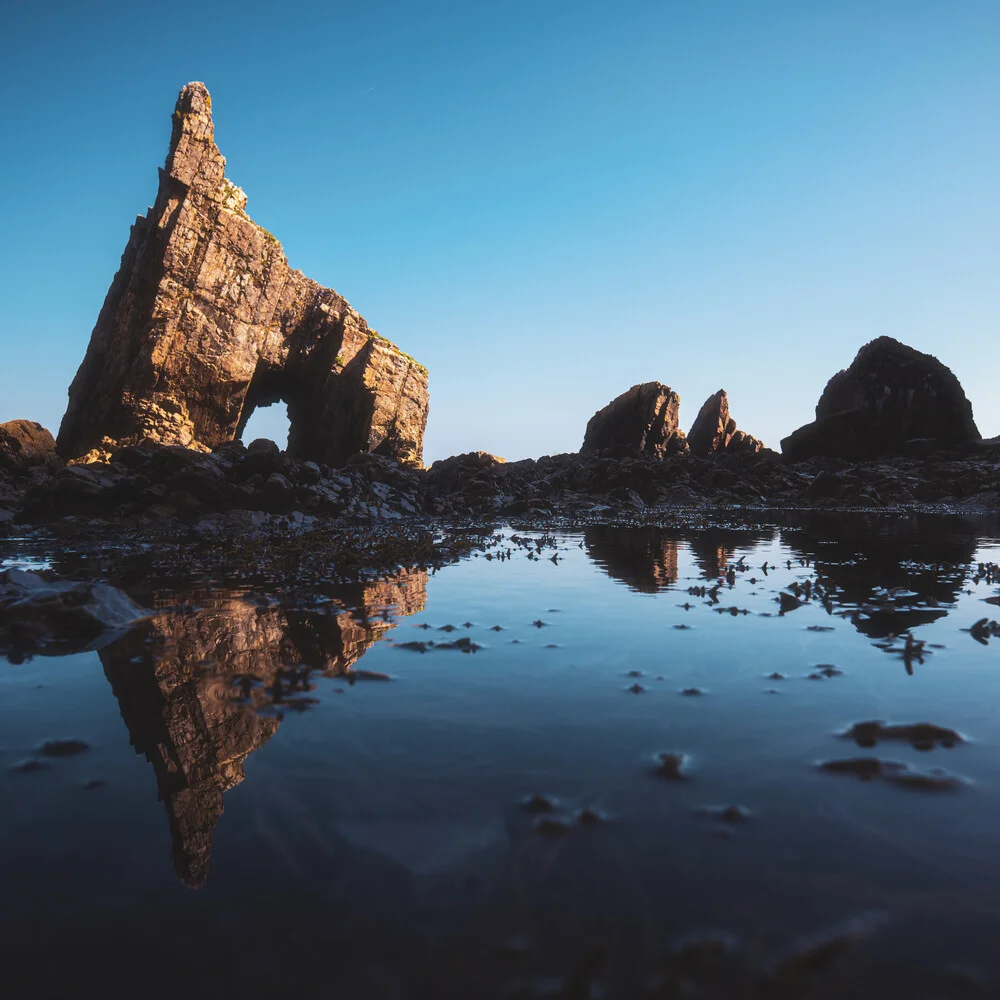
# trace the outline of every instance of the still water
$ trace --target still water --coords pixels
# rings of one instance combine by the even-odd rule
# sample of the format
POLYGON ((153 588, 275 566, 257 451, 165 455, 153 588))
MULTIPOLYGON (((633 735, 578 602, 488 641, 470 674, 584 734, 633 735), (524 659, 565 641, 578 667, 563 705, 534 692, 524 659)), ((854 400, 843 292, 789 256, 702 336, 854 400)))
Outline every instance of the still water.
POLYGON ((1000 642, 987 623, 1000 615, 997 536, 957 520, 846 521, 833 517, 807 530, 764 526, 675 530, 599 527, 550 535, 501 533, 487 551, 431 574, 416 568, 303 601, 222 588, 142 594, 153 616, 99 650, 0 664, 0 944, 5 996, 537 997, 955 997, 1000 995, 1000 726, 1000 642), (49 757, 36 749, 47 739, 81 740, 79 751, 49 757))

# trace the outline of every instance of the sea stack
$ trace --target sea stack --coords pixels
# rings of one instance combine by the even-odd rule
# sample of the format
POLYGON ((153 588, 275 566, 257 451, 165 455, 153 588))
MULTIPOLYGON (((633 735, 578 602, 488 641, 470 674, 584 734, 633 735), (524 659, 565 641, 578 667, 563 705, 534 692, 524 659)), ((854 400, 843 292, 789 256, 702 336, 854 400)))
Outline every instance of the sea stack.
POLYGON ((174 110, 170 147, 153 207, 136 221, 75 379, 57 439, 59 454, 66 459, 106 461, 118 447, 152 441, 206 451, 239 437, 255 407, 285 401, 290 422, 288 449, 293 458, 338 466, 353 454, 368 451, 420 466, 428 408, 427 370, 371 328, 343 297, 290 268, 279 241, 246 215, 247 195, 225 177, 225 160, 215 143, 211 98, 203 83, 193 82, 182 88, 174 110))
POLYGON ((908 442, 920 441, 944 449, 966 446, 982 439, 975 423, 972 408, 955 374, 937 359, 885 335, 862 346, 850 367, 835 374, 828 382, 816 406, 816 420, 796 430, 780 442, 784 459, 793 462, 823 455, 857 462, 885 455, 901 455, 908 442))

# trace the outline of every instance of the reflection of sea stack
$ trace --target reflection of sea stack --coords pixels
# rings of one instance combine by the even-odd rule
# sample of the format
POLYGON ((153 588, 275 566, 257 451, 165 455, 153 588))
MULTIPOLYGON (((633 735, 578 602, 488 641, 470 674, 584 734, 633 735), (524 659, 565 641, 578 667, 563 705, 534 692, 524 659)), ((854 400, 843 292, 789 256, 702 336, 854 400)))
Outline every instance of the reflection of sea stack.
POLYGON ((585 530, 584 537, 588 555, 612 577, 641 592, 652 593, 665 589, 678 580, 678 541, 656 528, 637 529, 596 526, 585 530))
POLYGON ((425 602, 426 571, 402 571, 390 580, 359 586, 349 596, 350 612, 333 604, 323 612, 260 607, 236 598, 199 599, 199 610, 153 618, 100 652, 105 671, 117 698, 136 753, 146 756, 154 768, 160 797, 168 812, 176 872, 188 886, 199 887, 207 877, 214 828, 223 810, 223 793, 243 781, 244 760, 276 733, 281 715, 264 716, 254 710, 266 706, 293 705, 307 687, 310 670, 334 676, 347 674, 364 652, 393 625, 392 617, 416 613, 425 602), (238 679, 248 679, 242 690, 238 679))

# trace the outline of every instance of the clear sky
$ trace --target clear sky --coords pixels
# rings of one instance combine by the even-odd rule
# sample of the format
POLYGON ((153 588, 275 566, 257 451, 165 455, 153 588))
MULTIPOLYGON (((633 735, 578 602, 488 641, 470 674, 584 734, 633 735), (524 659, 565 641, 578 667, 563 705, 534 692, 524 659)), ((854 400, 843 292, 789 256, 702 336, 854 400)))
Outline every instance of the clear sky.
POLYGON ((0 243, 0 420, 29 417, 56 431, 75 372, 134 220, 153 201, 177 92, 190 79, 207 83, 228 176, 248 193, 248 214, 280 238, 291 264, 344 295, 377 329, 430 368, 431 402, 424 460, 481 448, 512 459, 578 449, 592 412, 638 381, 661 380, 679 392, 685 430, 708 394, 725 387, 738 425, 772 444, 808 419, 829 376, 849 364, 861 344, 884 333, 936 355, 960 377, 985 436, 1000 431, 1000 4, 995 0, 787 0, 412 2, 54 2, 19 2, 5 8, 0 46, 4 108, 0 170, 3 239, 0 243))

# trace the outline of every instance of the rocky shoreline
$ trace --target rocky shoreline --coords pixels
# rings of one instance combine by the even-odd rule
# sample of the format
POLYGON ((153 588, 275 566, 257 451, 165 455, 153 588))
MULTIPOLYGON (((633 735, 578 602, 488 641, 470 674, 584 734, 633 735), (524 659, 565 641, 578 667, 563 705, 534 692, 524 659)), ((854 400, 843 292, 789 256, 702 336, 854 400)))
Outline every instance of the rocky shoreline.
POLYGON ((8 533, 26 525, 49 525, 69 517, 137 524, 170 521, 191 525, 235 511, 304 516, 344 524, 405 518, 585 518, 667 514, 678 507, 696 510, 725 507, 881 510, 918 507, 989 511, 1000 510, 1000 441, 984 441, 965 448, 855 462, 824 456, 786 465, 774 452, 720 454, 705 458, 685 451, 662 458, 623 448, 507 462, 483 452, 454 456, 421 470, 378 455, 356 454, 340 468, 295 460, 262 438, 245 447, 234 441, 206 454, 175 446, 148 443, 119 450, 109 462, 53 468, 51 461, 0 470, 0 529, 8 533))

